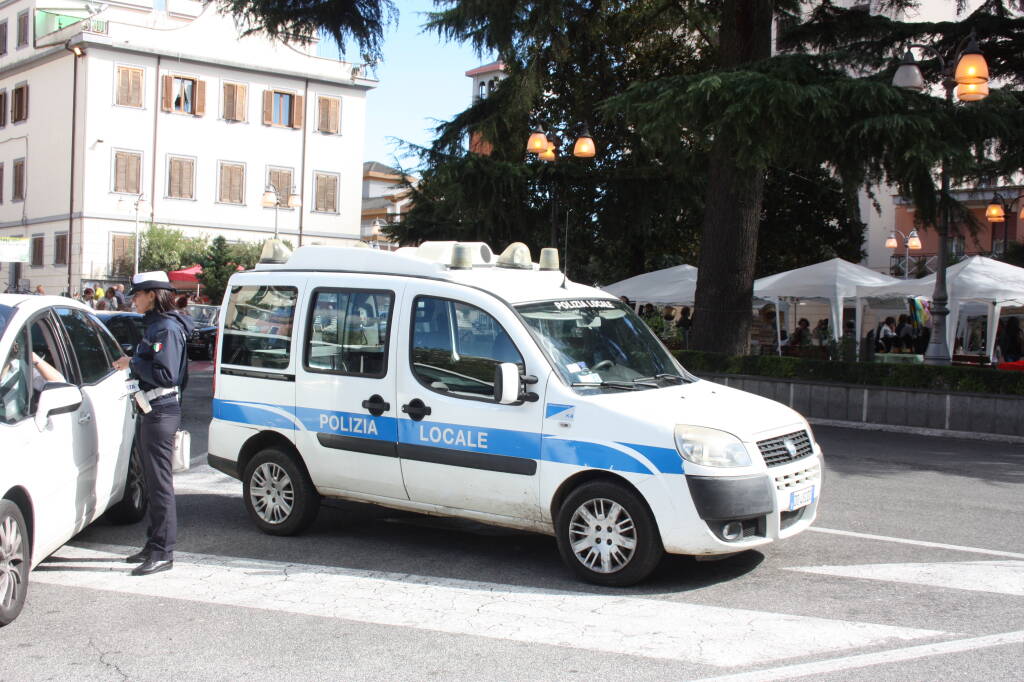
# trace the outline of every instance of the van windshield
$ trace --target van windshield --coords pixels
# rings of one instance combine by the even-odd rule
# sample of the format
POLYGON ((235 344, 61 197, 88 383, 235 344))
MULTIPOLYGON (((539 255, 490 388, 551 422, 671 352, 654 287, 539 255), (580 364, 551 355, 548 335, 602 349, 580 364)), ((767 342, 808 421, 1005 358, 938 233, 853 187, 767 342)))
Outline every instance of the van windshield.
POLYGON ((563 378, 577 390, 584 392, 657 388, 696 380, 675 359, 631 309, 622 302, 602 299, 581 301, 577 299, 525 304, 516 307, 563 378))

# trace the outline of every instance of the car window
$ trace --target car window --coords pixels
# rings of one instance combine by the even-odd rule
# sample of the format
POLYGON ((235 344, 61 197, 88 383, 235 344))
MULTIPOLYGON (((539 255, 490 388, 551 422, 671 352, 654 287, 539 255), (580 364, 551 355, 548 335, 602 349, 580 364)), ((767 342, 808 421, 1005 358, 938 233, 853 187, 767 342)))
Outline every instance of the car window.
POLYGON ((257 286, 236 286, 232 288, 226 313, 220 361, 224 364, 274 369, 287 369, 290 363, 290 349, 297 291, 295 287, 261 285, 257 286))
POLYGON ((358 376, 381 377, 387 374, 386 351, 393 294, 386 292, 339 290, 316 290, 311 300, 306 349, 306 368, 315 371, 358 376))
POLYGON ((113 371, 98 334, 82 311, 65 308, 57 308, 58 316, 65 329, 78 362, 82 384, 91 384, 100 380, 113 371))
POLYGON ((108 361, 112 361, 125 355, 117 340, 95 315, 90 314, 86 314, 99 336, 101 342, 107 353, 108 361))
POLYGON ((131 320, 123 317, 106 318, 106 326, 117 340, 119 344, 131 345, 134 346, 139 338, 136 334, 131 320))
POLYGON ((0 417, 4 423, 14 423, 30 415, 29 407, 31 403, 32 380, 31 369, 31 346, 27 329, 23 329, 18 332, 17 337, 0 370, 0 417))
POLYGON ((523 358, 500 323, 482 309, 472 305, 452 300, 429 297, 418 297, 413 304, 413 336, 411 356, 413 371, 420 382, 434 390, 459 396, 493 398, 495 368, 498 364, 508 362, 517 364, 522 372, 525 368, 523 358))

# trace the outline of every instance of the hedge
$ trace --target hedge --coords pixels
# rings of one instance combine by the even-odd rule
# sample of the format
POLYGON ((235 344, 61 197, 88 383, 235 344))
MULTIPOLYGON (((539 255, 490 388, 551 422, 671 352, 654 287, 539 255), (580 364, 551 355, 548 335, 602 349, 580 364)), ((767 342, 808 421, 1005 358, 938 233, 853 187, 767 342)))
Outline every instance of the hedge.
POLYGON ((950 392, 966 392, 1011 395, 1024 395, 1024 372, 1001 371, 990 368, 932 366, 895 364, 835 362, 769 355, 753 356, 731 356, 719 353, 680 350, 672 352, 687 369, 699 375, 703 372, 771 377, 789 379, 950 392))

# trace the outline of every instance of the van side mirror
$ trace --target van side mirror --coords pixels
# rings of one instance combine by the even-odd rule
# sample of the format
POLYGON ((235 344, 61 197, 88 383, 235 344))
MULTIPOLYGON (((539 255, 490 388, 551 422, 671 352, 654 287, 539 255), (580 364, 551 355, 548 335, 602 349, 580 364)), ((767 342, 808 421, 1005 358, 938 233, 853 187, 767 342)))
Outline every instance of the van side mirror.
POLYGON ((37 429, 41 432, 47 428, 51 416, 77 410, 81 406, 83 399, 82 393, 78 387, 70 384, 58 382, 47 382, 40 393, 34 419, 37 429))
POLYGON ((500 363, 495 367, 494 396, 495 402, 502 404, 520 404, 524 402, 535 402, 540 398, 536 393, 524 390, 526 385, 531 385, 538 382, 537 376, 529 375, 524 376, 520 374, 518 365, 514 363, 500 363))

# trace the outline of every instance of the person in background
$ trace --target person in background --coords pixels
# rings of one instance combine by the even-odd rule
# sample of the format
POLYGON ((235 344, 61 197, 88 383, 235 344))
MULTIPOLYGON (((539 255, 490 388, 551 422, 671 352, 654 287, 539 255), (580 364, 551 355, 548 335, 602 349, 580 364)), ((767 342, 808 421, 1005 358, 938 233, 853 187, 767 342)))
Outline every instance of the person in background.
POLYGON ((105 294, 104 290, 101 286, 97 285, 94 290, 94 294, 96 301, 98 301, 104 298, 105 294))
POLYGON ((116 296, 116 285, 110 285, 105 292, 104 298, 106 302, 108 310, 117 311, 119 307, 116 296))
POLYGON ((108 310, 108 299, 104 298, 100 298, 95 300, 93 308, 98 311, 103 311, 108 310))
POLYGON ((909 352, 914 351, 914 328, 910 316, 906 314, 900 314, 895 330, 896 338, 895 342, 901 350, 909 352))
POLYGON ((95 309, 96 304, 94 290, 88 287, 84 289, 81 301, 90 308, 95 309))
POLYGON ((139 382, 140 392, 132 396, 141 408, 137 436, 149 498, 149 524, 145 546, 138 552, 126 558, 126 562, 141 564, 131 571, 132 576, 144 576, 172 569, 177 531, 177 523, 172 473, 175 436, 181 421, 180 393, 187 383, 187 339, 194 326, 192 319, 175 308, 175 293, 165 273, 157 271, 135 274, 131 292, 136 310, 144 315, 145 333, 132 358, 122 357, 114 361, 113 367, 118 370, 130 369, 139 382))
POLYGON ((999 338, 999 344, 1002 354, 1004 362, 1015 362, 1021 360, 1024 355, 1024 333, 1021 329, 1020 318, 1016 317, 1009 317, 1004 324, 1002 334, 999 338))
POLYGON ((124 285, 120 284, 114 284, 114 296, 117 301, 118 310, 124 311, 129 309, 124 292, 124 285))
POLYGON ((891 351, 896 341, 895 324, 895 318, 891 316, 885 318, 878 331, 878 335, 877 339, 882 351, 887 352, 891 351))
POLYGON ((790 338, 789 343, 790 346, 809 346, 811 343, 811 334, 809 322, 806 318, 800 318, 797 326, 790 338))
POLYGON ((34 293, 37 295, 46 295, 46 293, 45 289, 43 285, 40 284, 35 287, 34 293))

